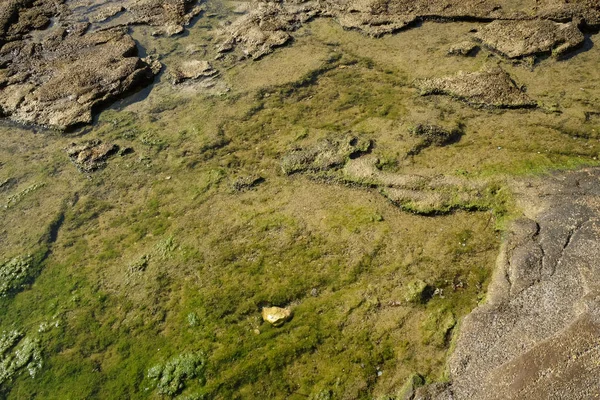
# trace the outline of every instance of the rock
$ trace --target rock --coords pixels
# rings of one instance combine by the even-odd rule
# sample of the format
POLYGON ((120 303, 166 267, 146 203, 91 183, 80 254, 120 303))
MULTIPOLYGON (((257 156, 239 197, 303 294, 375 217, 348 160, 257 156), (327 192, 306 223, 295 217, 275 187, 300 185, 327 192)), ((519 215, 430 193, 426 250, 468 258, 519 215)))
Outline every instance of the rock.
POLYGON ((282 325, 291 318, 291 310, 286 308, 274 307, 264 307, 262 310, 262 316, 263 320, 272 324, 273 326, 278 327, 282 325))
POLYGON ((99 140, 92 140, 79 144, 72 143, 66 150, 66 151, 72 162, 77 166, 80 171, 89 173, 102 168, 106 166, 106 160, 111 156, 118 153, 119 147, 113 144, 103 143, 99 140))
POLYGON ((475 42, 469 41, 464 41, 454 45, 448 50, 447 54, 455 56, 464 56, 464 57, 473 55, 479 48, 475 42))
POLYGON ((126 10, 122 5, 109 5, 105 7, 102 7, 97 11, 89 16, 89 21, 93 23, 103 22, 126 10))
POLYGON ((511 108, 529 108, 537 106, 536 102, 530 99, 524 92, 522 88, 518 87, 508 73, 497 67, 495 68, 472 73, 459 73, 458 75, 441 78, 424 79, 416 82, 416 86, 420 90, 420 94, 424 96, 438 94, 448 95, 464 101, 473 106, 478 107, 511 108))
MULTIPOLYGON (((284 0, 280 2, 269 2, 255 1, 241 8, 237 11, 244 14, 223 30, 221 43, 217 46, 220 53, 229 51, 238 46, 247 57, 257 59, 273 51, 275 47, 283 45, 293 40, 291 34, 313 17, 331 17, 346 29, 355 29, 376 37, 410 27, 422 20, 502 20, 529 21, 536 17, 548 26, 555 23, 546 24, 552 20, 573 21, 581 19, 585 25, 592 28, 600 26, 600 6, 596 0, 580 0, 576 2, 568 2, 557 0, 547 0, 543 2, 503 2, 499 5, 496 0, 398 0, 394 1, 378 0, 338 0, 306 1, 284 0)), ((457 54, 468 53, 474 48, 456 48, 457 54)), ((554 42, 560 47, 561 43, 554 42)))
POLYGON ((600 223, 600 168, 591 168, 532 180, 525 180, 514 184, 515 197, 527 216, 514 222, 502 247, 492 281, 489 285, 486 304, 480 306, 463 320, 454 351, 449 360, 450 386, 442 392, 433 394, 427 398, 438 399, 478 400, 593 399, 600 391, 600 354, 597 347, 600 333, 600 254, 597 250, 600 234, 597 227, 600 223))
POLYGON ((48 126, 64 129, 77 125, 91 122, 93 108, 120 96, 144 83, 150 82, 153 76, 151 68, 136 56, 137 48, 132 38, 120 29, 115 29, 85 34, 69 33, 63 28, 53 37, 47 38, 43 46, 37 46, 29 39, 11 43, 9 48, 6 44, 0 51, 0 58, 5 64, 5 77, 0 79, 0 86, 5 86, 0 93, 0 108, 3 114, 18 122, 48 126))
POLYGON ((418 279, 409 283, 406 287, 405 293, 404 297, 407 302, 416 303, 421 303, 427 300, 428 294, 431 290, 429 285, 423 281, 418 279))
POLYGON ((372 144, 371 140, 351 136, 347 136, 341 139, 324 139, 309 147, 304 149, 295 149, 283 157, 282 164, 283 172, 289 175, 296 172, 309 171, 315 172, 319 171, 323 171, 341 166, 346 162, 348 158, 356 156, 366 152, 371 148, 372 144))
POLYGON ((396 392, 395 398, 399 400, 411 400, 415 394, 415 390, 425 384, 425 380, 420 374, 414 373, 407 379, 400 389, 396 392))
POLYGON ((547 20, 515 21, 504 21, 496 20, 485 26, 476 33, 475 37, 487 47, 509 58, 519 58, 546 53, 550 53, 557 57, 583 44, 585 37, 578 27, 578 21, 566 23, 559 23, 547 20))
POLYGON ((195 60, 188 60, 190 61, 185 61, 180 64, 173 67, 169 74, 174 85, 190 79, 208 78, 217 75, 219 72, 212 68, 211 64, 207 61, 195 60))

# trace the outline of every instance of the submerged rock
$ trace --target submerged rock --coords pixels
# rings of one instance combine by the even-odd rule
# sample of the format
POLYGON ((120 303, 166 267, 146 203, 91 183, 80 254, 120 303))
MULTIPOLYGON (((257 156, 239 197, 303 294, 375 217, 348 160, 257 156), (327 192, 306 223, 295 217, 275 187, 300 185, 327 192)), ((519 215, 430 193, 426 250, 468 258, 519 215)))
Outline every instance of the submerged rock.
POLYGON ((277 327, 283 325, 291 316, 291 310, 286 308, 274 307, 266 307, 262 309, 262 317, 264 321, 268 322, 277 327))
POLYGON ((518 58, 545 53, 551 53, 555 56, 560 56, 566 52, 582 45, 585 39, 583 34, 578 27, 578 21, 566 23, 558 23, 547 20, 515 21, 503 21, 497 20, 485 26, 475 34, 475 37, 488 47, 509 58, 518 58))
POLYGON ((415 83, 423 96, 428 95, 439 94, 448 95, 464 101, 473 106, 503 108, 527 108, 536 107, 536 102, 529 98, 521 88, 517 86, 508 73, 507 73, 499 67, 472 73, 460 73, 454 76, 419 80, 415 83))
POLYGON ((283 157, 282 164, 283 172, 289 175, 296 172, 307 171, 323 171, 342 166, 351 157, 368 152, 372 145, 371 140, 359 138, 351 136, 347 136, 341 139, 324 139, 309 147, 302 149, 295 149, 283 157))
POLYGON ((66 149, 68 155, 73 163, 83 172, 91 172, 105 167, 107 159, 119 151, 119 147, 113 144, 103 143, 99 140, 92 140, 79 144, 72 143, 71 146, 66 149))
POLYGON ((185 61, 180 64, 175 66, 171 69, 169 74, 173 84, 177 84, 187 80, 213 77, 218 74, 218 71, 213 68, 209 62, 198 60, 188 60, 190 61, 185 61))

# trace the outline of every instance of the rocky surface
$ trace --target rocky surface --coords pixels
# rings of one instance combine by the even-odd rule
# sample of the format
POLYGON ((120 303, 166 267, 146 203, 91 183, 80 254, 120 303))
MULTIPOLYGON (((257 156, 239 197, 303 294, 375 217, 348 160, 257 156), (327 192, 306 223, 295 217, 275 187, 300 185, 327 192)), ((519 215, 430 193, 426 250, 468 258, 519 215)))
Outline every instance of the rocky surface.
POLYGON ((136 43, 123 27, 135 24, 145 24, 159 27, 158 33, 173 34, 181 32, 186 24, 203 10, 194 1, 182 0, 159 1, 153 0, 131 0, 119 4, 78 1, 70 2, 11 0, 0 4, 0 114, 20 123, 41 125, 61 129, 66 129, 91 122, 94 109, 151 82, 154 76, 160 71, 161 65, 156 59, 139 59, 136 43))
POLYGON ((585 39, 584 35, 579 29, 577 25, 579 21, 575 21, 568 23, 558 23, 547 20, 517 21, 503 21, 497 20, 485 26, 475 34, 476 38, 489 48, 509 58, 517 58, 539 54, 550 53, 557 57, 569 51, 582 45, 585 39))
MULTIPOLYGON (((423 20, 436 20, 447 21, 460 20, 488 22, 498 20, 528 21, 536 17, 540 19, 539 24, 543 25, 544 33, 535 38, 543 43, 529 43, 530 48, 540 48, 542 52, 548 51, 545 44, 550 34, 553 44, 549 47, 567 50, 574 46, 562 47, 561 38, 568 37, 569 42, 574 40, 576 24, 566 24, 574 28, 565 28, 545 22, 580 21, 584 26, 592 28, 600 26, 600 4, 594 0, 584 0, 576 2, 568 2, 561 0, 551 0, 516 2, 489 0, 401 0, 397 1, 381 0, 339 0, 307 1, 290 0, 279 3, 254 1, 252 6, 246 7, 247 13, 239 18, 222 32, 222 39, 219 45, 220 52, 227 52, 239 46, 245 55, 255 59, 271 52, 274 48, 289 42, 292 38, 291 33, 299 28, 305 22, 316 17, 324 17, 333 18, 345 28, 359 30, 371 36, 381 36, 412 26, 423 20)), ((526 23, 520 28, 524 33, 529 29, 526 23)))
POLYGON ((600 240, 600 169, 587 169, 516 185, 519 201, 525 212, 525 217, 515 222, 498 259, 497 269, 489 290, 486 304, 479 307, 464 320, 455 350, 449 362, 451 386, 437 385, 418 390, 414 399, 593 399, 600 391, 600 312, 600 252, 597 245, 600 240))
POLYGON ((415 83, 422 95, 430 95, 439 94, 448 95, 464 101, 473 106, 480 107, 511 108, 530 108, 536 106, 536 102, 529 98, 521 88, 517 86, 508 73, 498 67, 492 69, 471 73, 460 73, 454 76, 419 80, 415 83))
POLYGON ((136 56, 137 52, 135 41, 121 29, 114 29, 84 34, 85 26, 76 31, 59 28, 55 29, 45 41, 43 47, 29 40, 9 42, 0 49, 0 59, 5 68, 0 71, 0 108, 3 114, 18 122, 50 126, 64 129, 72 126, 91 122, 93 108, 125 93, 150 80, 153 76, 150 67, 136 56))
POLYGON ((78 144, 74 143, 65 150, 71 160, 78 168, 81 172, 91 172, 103 168, 106 164, 106 160, 117 153, 120 148, 116 145, 107 143, 103 143, 99 140, 93 140, 78 144))

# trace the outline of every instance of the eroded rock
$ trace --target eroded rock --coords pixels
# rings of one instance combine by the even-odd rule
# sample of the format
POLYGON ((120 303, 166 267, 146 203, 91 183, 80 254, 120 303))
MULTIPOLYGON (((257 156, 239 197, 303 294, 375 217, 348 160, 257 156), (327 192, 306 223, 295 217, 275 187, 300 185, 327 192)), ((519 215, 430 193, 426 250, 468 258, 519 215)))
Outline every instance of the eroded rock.
POLYGON ((473 106, 480 107, 511 108, 527 108, 536 107, 537 103, 528 97, 525 93, 523 89, 516 85, 508 73, 498 67, 491 69, 487 69, 479 72, 469 73, 460 73, 454 76, 439 78, 425 79, 417 81, 416 85, 422 96, 438 94, 448 95, 464 101, 473 106))
POLYGON ((464 41, 451 46, 448 50, 448 55, 459 56, 467 57, 475 54, 479 47, 478 48, 477 44, 471 41, 464 41))
POLYGON ((72 162, 77 166, 80 171, 89 173, 105 167, 107 159, 115 154, 119 151, 119 147, 115 144, 103 143, 99 140, 93 140, 78 144, 72 143, 66 150, 67 153, 72 162))
POLYGON ((0 86, 4 86, 0 94, 0 108, 3 114, 18 122, 50 126, 64 129, 72 126, 91 122, 93 108, 117 97, 152 79, 153 75, 149 66, 138 58, 135 42, 122 29, 116 29, 85 34, 59 29, 54 36, 47 39, 43 46, 38 46, 28 40, 8 43, 0 51, 0 59, 7 64, 0 79, 0 86))
POLYGON ((582 45, 585 39, 583 34, 577 26, 579 21, 575 21, 567 23, 558 23, 548 20, 514 21, 503 21, 497 20, 485 26, 476 33, 475 37, 488 47, 509 58, 518 58, 546 53, 550 53, 554 56, 558 57, 571 50, 582 45))

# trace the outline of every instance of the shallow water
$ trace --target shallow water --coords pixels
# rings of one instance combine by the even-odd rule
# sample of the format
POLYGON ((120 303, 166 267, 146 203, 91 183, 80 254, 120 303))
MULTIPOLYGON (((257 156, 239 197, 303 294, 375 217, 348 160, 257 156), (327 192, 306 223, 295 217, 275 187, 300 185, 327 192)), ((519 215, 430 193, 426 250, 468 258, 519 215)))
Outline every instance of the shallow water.
POLYGON ((25 371, 1 386, 7 398, 51 397, 92 398, 160 398, 160 384, 148 377, 148 371, 182 355, 202 353, 203 367, 183 378, 177 394, 211 398, 366 398, 397 393, 411 374, 420 374, 429 382, 445 379, 444 364, 456 330, 455 323, 482 300, 506 222, 520 213, 511 200, 509 181, 515 177, 597 163, 599 120, 585 117, 596 111, 600 97, 599 46, 588 46, 564 62, 546 58, 534 67, 506 62, 483 48, 475 57, 448 57, 449 46, 468 37, 474 23, 430 23, 376 40, 342 28, 330 19, 315 20, 296 33, 294 42, 257 61, 214 61, 215 29, 234 16, 226 10, 235 3, 207 3, 208 11, 181 36, 154 39, 151 27, 134 27, 132 35, 145 51, 161 56, 165 71, 153 85, 103 110, 94 126, 69 135, 9 125, 0 125, 0 260, 31 254, 39 256, 39 268, 11 295, 0 299, 0 331, 17 329, 39 342, 45 364, 33 379, 25 371), (369 157, 377 157, 380 170, 400 176, 446 176, 484 183, 492 199, 477 212, 460 203, 453 212, 425 216, 403 211, 380 193, 383 188, 371 182, 354 181, 338 168, 323 174, 303 173, 287 176, 281 170, 281 159, 294 148, 309 148, 325 138, 340 138, 349 133, 374 141, 369 157), (421 97, 413 86, 415 79, 450 75, 499 64, 542 105, 538 110, 480 110, 444 96, 421 97), (94 139, 133 148, 134 153, 109 159, 105 169, 89 174, 79 173, 64 150, 70 143, 94 139), (409 129, 420 123, 466 126, 460 141, 445 147, 431 147, 414 156, 407 155, 412 145, 409 129), (167 78, 170 68, 187 59, 208 59, 220 73, 211 85, 194 81, 175 86, 167 78), (265 304, 292 308, 294 317, 278 329, 261 320, 260 311, 265 304), (439 292, 423 304, 406 302, 407 287, 420 279, 439 292), (236 190, 236 181, 260 176, 265 182, 246 190, 236 190), (316 78, 306 83, 304 78, 316 70, 316 78))

